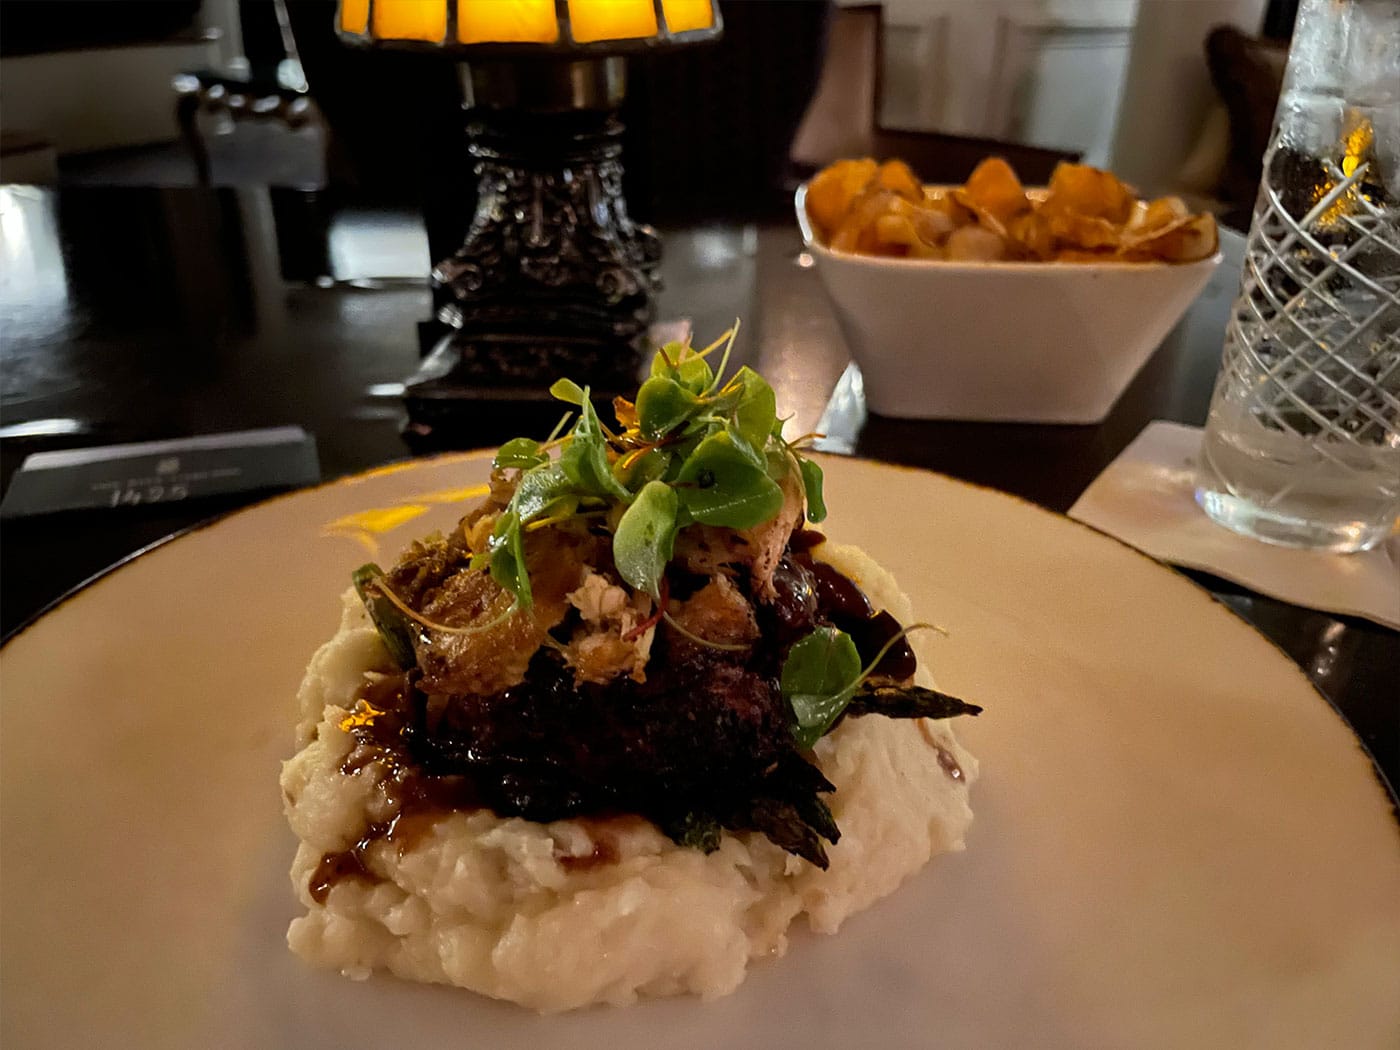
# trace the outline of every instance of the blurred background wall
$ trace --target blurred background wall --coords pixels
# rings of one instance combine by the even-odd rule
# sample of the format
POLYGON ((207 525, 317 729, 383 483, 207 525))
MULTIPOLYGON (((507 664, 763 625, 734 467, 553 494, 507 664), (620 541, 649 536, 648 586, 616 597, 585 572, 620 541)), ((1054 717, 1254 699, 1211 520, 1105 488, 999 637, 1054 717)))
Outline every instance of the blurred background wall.
POLYGON ((178 137, 171 96, 171 78, 185 69, 214 66, 233 57, 223 47, 237 39, 217 22, 235 12, 238 0, 124 0, 3 0, 0 4, 0 130, 28 132, 42 137, 61 155, 171 141, 178 137))
MULTIPOLYGON (((794 172, 789 144, 820 79, 843 105, 807 114, 806 142, 822 149, 871 150, 910 131, 1005 145, 1026 143, 1111 166, 1148 193, 1176 189, 1227 214, 1248 191, 1249 172, 1228 172, 1232 151, 1245 159, 1268 116, 1284 44, 1260 51, 1266 35, 1287 40, 1297 0, 888 0, 879 8, 849 0, 727 0, 725 39, 714 47, 633 61, 625 120, 629 200, 642 218, 664 217, 670 209, 764 211, 782 200, 794 172), (1218 26, 1232 26, 1240 39, 1208 56, 1207 36, 1218 26), (879 29, 874 48, 840 37, 871 19, 879 29), (839 68, 824 69, 823 60, 841 54, 839 68)), ((332 34, 333 0, 2 0, 0 18, 0 178, 14 181, 240 182, 350 187, 419 204, 428 198, 470 197, 470 177, 460 143, 460 94, 451 64, 400 55, 351 53, 332 34), (174 82, 194 75, 198 97, 179 118, 174 82), (276 118, 300 92, 309 103, 299 122, 276 118)))

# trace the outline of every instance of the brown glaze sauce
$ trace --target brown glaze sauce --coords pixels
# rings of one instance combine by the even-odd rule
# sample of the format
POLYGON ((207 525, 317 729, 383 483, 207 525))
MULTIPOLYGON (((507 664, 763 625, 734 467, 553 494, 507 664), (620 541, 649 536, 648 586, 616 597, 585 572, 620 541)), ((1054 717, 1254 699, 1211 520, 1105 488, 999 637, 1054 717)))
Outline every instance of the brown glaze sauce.
POLYGON ((376 878, 364 863, 363 841, 350 850, 325 854, 309 880, 308 887, 311 898, 318 904, 324 904, 333 886, 348 878, 372 879, 376 878))
POLYGON ((612 816, 596 817, 574 817, 574 822, 582 827, 592 841, 592 849, 590 853, 579 855, 559 853, 556 847, 555 858, 567 871, 585 871, 618 861, 621 854, 620 835, 633 834, 650 822, 633 814, 620 813, 612 816))
POLYGON ((818 602, 822 611, 832 618, 849 619, 867 619, 875 613, 867 596, 853 581, 825 562, 813 561, 808 567, 815 577, 818 602))
POLYGON ((357 695, 356 707, 341 725, 357 742, 341 766, 342 775, 362 775, 373 763, 381 763, 387 771, 379 787, 396 812, 389 820, 369 824, 357 842, 347 850, 325 853, 307 885, 313 900, 323 905, 332 887, 345 879, 378 879, 368 864, 369 851, 380 840, 395 844, 401 856, 429 833, 436 819, 444 813, 478 808, 479 802, 466 776, 425 776, 412 761, 402 740, 407 712, 408 676, 402 673, 368 679, 357 695))
MULTIPOLYGON (((817 606, 823 616, 851 636, 863 658, 870 660, 902 630, 902 625, 887 611, 875 611, 866 595, 855 582, 828 564, 805 558, 803 563, 814 578, 817 606)), ((874 673, 900 681, 912 678, 917 669, 917 659, 906 638, 901 638, 893 644, 874 669, 874 673)))

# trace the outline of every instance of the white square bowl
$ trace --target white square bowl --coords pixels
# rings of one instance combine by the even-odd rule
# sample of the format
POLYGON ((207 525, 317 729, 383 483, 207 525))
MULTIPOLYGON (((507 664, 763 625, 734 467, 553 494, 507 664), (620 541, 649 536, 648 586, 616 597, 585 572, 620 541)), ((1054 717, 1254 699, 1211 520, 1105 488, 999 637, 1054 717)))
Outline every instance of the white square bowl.
POLYGON ((817 241, 805 210, 806 185, 796 190, 795 205, 802 236, 833 306, 853 358, 862 370, 867 405, 875 413, 904 418, 1080 424, 1099 422, 1205 286, 1222 256, 1184 264, 1125 262, 1013 262, 979 263, 869 256, 833 251, 817 241))

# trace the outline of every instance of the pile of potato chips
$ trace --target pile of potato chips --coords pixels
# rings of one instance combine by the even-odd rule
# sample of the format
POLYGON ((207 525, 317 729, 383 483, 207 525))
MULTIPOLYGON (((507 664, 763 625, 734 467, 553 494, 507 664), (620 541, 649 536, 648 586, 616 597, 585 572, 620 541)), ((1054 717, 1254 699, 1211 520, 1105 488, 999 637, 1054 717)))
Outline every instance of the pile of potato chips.
POLYGON ((1217 251, 1218 235, 1213 215, 1192 213, 1176 196, 1140 202, 1131 188, 1110 173, 1089 166, 1066 163, 1058 165, 1046 190, 1027 193, 1011 166, 998 156, 982 161, 962 187, 926 188, 903 161, 841 160, 825 168, 807 185, 806 208, 819 238, 833 250, 866 254, 960 261, 1157 261, 1179 263, 1207 259, 1217 251))

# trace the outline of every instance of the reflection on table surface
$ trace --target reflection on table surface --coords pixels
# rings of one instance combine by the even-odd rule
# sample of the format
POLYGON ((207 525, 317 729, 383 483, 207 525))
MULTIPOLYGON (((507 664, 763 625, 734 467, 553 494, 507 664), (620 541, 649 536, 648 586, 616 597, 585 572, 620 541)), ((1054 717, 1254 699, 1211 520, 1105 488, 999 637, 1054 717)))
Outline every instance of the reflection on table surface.
MULTIPOLYGON (((5 484, 28 452, 295 424, 315 434, 326 479, 407 456, 400 386, 436 335, 426 237, 412 212, 332 200, 322 194, 277 189, 71 188, 55 191, 0 186, 0 333, 4 380, 0 393, 0 481, 5 484)), ((789 215, 774 215, 769 221, 663 229, 661 319, 688 318, 702 341, 743 319, 734 362, 752 364, 769 379, 795 434, 822 428, 825 448, 938 470, 1063 511, 1150 419, 1203 423, 1241 262, 1242 237, 1223 230, 1224 261, 1201 296, 1101 424, 1087 427, 894 420, 867 415, 840 331, 789 215)), ((1298 609, 1199 574, 1193 576, 1282 647, 1345 713, 1393 779, 1400 779, 1400 724, 1391 694, 1400 666, 1400 636, 1371 624, 1298 609)), ((229 497, 192 504, 7 521, 0 556, 4 575, 3 628, 7 634, 58 595, 123 556, 203 518, 249 502, 249 497, 229 497)), ((472 443, 486 447, 512 435, 483 429, 472 443)))

